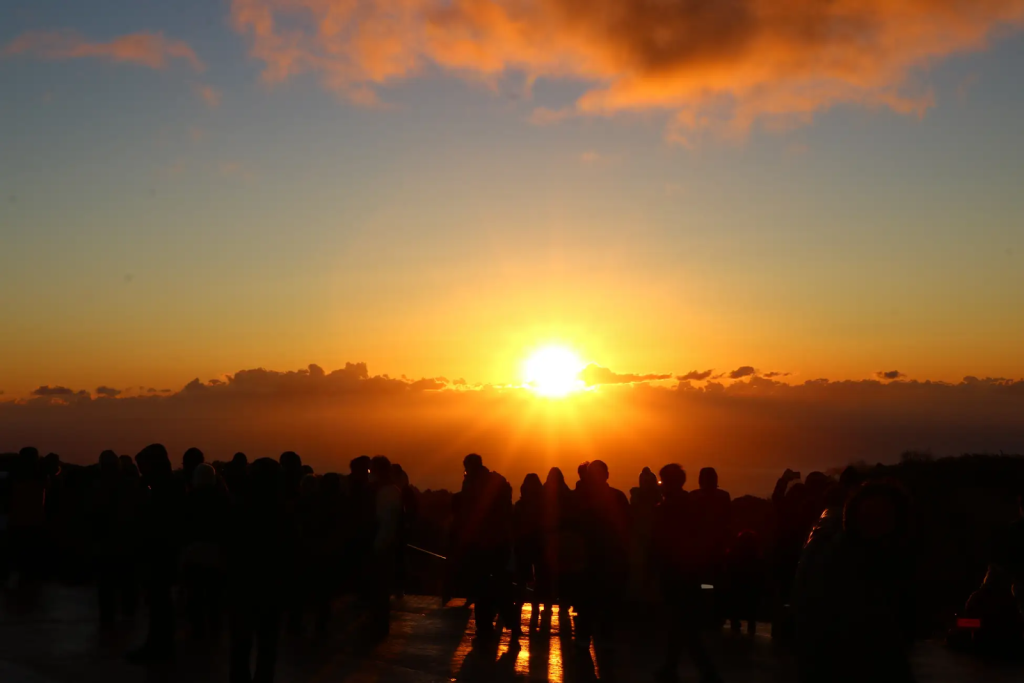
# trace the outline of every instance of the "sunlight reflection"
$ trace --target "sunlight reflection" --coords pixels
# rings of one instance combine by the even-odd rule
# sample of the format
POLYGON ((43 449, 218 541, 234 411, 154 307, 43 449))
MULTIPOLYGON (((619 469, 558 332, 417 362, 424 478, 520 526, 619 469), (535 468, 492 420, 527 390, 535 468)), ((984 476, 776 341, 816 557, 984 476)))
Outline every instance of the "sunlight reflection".
POLYGON ((548 680, 556 683, 560 683, 564 680, 563 661, 563 644, 564 640, 561 636, 560 613, 561 608, 557 606, 548 608, 553 610, 551 620, 551 634, 553 642, 549 650, 548 661, 548 680))

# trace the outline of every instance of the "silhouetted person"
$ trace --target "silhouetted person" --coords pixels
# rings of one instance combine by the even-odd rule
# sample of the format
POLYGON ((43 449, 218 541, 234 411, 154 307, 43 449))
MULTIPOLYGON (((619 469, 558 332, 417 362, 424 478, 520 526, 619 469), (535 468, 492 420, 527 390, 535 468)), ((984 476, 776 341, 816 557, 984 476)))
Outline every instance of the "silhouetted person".
POLYGON ((591 462, 587 461, 584 461, 577 466, 577 473, 578 479, 574 486, 574 492, 579 493, 586 483, 587 471, 591 462))
POLYGON ((1006 569, 990 564, 982 586, 970 596, 965 606, 964 617, 979 619, 981 623, 980 628, 974 632, 974 646, 983 652, 994 654, 1008 654, 1015 653, 1020 649, 1024 632, 1024 620, 1020 612, 1012 591, 1012 581, 1006 569))
POLYGON ((108 628, 113 625, 116 615, 117 599, 120 594, 123 609, 126 614, 133 614, 137 600, 132 573, 133 562, 126 544, 126 537, 132 532, 127 527, 128 520, 124 517, 125 498, 133 494, 127 488, 121 470, 121 461, 114 452, 109 450, 101 453, 99 460, 99 475, 95 483, 90 508, 95 557, 95 574, 98 594, 101 626, 108 628))
POLYGON ((835 538, 826 555, 808 575, 795 596, 798 644, 801 680, 805 682, 854 682, 879 680, 902 682, 913 680, 907 653, 913 638, 913 567, 910 548, 910 499, 899 485, 883 481, 866 483, 855 491, 845 506, 843 531, 835 538))
POLYGON ((139 512, 141 565, 148 606, 148 629, 144 646, 129 653, 128 658, 133 663, 149 663, 164 662, 174 657, 174 620, 171 599, 171 589, 174 582, 180 545, 181 517, 185 494, 183 482, 174 475, 166 449, 161 444, 153 444, 140 451, 136 459, 142 478, 142 484, 149 489, 139 512))
POLYGON ((205 457, 202 451, 195 447, 190 447, 184 453, 182 459, 182 475, 184 483, 187 489, 191 487, 195 470, 197 466, 205 462, 205 457))
POLYGON ((370 618, 369 622, 370 636, 383 637, 388 634, 390 626, 390 600, 397 566, 397 548, 402 510, 402 493, 392 480, 392 467, 388 457, 377 455, 370 462, 370 482, 374 495, 374 525, 375 533, 371 553, 368 559, 369 595, 370 618))
POLYGON ((244 495, 244 488, 247 475, 248 463, 247 456, 241 452, 236 452, 229 463, 224 468, 223 476, 226 484, 230 492, 233 496, 239 497, 244 495))
POLYGON ((41 569, 42 557, 44 549, 46 514, 45 508, 47 479, 37 450, 32 447, 25 447, 20 450, 12 479, 10 490, 9 537, 12 550, 14 569, 20 578, 36 579, 41 569))
MULTIPOLYGON (((563 608, 561 614, 565 616, 571 592, 566 586, 566 578, 582 572, 585 566, 585 548, 579 527, 574 494, 567 485, 563 474, 559 468, 552 467, 544 483, 544 495, 542 529, 543 537, 543 555, 541 564, 538 568, 537 590, 544 601, 557 601, 563 608)), ((564 631, 570 630, 569 619, 563 619, 562 627, 564 631)))
POLYGON ((575 645, 582 650, 587 648, 590 637, 595 637, 595 648, 609 644, 611 632, 617 618, 628 575, 630 539, 630 510, 628 500, 622 491, 608 486, 609 470, 604 461, 594 460, 587 468, 582 489, 577 493, 586 550, 586 567, 578 598, 574 602, 578 614, 575 645))
POLYGON ((391 474, 393 483, 398 487, 401 494, 402 507, 396 547, 396 573, 394 583, 395 596, 399 598, 404 597, 408 578, 408 572, 406 559, 407 555, 406 545, 411 537, 416 522, 417 512, 417 493, 410 484, 409 477, 400 464, 393 462, 391 474))
POLYGON ((652 583, 648 579, 650 572, 650 552, 652 539, 654 510, 662 498, 657 477, 648 467, 644 467, 639 476, 638 485, 630 490, 630 505, 632 516, 632 546, 630 550, 630 582, 629 595, 631 599, 643 602, 650 602, 655 600, 652 583))
POLYGON ((349 563, 348 579, 352 587, 357 593, 364 594, 368 579, 364 574, 376 531, 375 526, 376 506, 375 493, 369 481, 371 459, 364 455, 353 459, 350 463, 348 506, 348 534, 346 558, 349 563))
POLYGON ((1013 592, 1016 597, 1020 611, 1024 614, 1024 491, 1017 496, 1018 518, 1012 522, 1007 531, 1003 545, 1001 561, 1005 564, 1009 578, 1013 585, 1013 592))
POLYGON ((230 606, 231 646, 230 683, 269 683, 273 681, 282 613, 287 588, 294 579, 295 531, 292 518, 284 499, 284 481, 281 465, 270 458, 259 458, 250 465, 246 496, 234 511, 228 536, 228 586, 230 606), (254 642, 256 646, 256 667, 253 673, 250 667, 250 658, 254 642))
MULTIPOLYGON (((514 506, 514 551, 516 567, 517 596, 521 602, 525 596, 526 590, 531 584, 536 585, 537 578, 542 572, 541 568, 543 549, 542 531, 544 494, 544 488, 538 475, 534 473, 526 474, 520 489, 520 497, 514 506)), ((532 604, 531 620, 536 620, 539 616, 540 599, 535 589, 530 600, 532 604)))
POLYGON ((224 542, 229 531, 231 503, 228 493, 211 465, 202 462, 193 469, 191 486, 186 503, 185 527, 185 543, 181 561, 182 583, 186 592, 186 605, 193 636, 201 641, 210 633, 216 636, 220 631, 226 575, 224 542))
POLYGON ((511 487, 503 476, 486 468, 478 454, 470 454, 463 459, 464 477, 462 489, 453 501, 454 515, 452 556, 467 587, 470 599, 474 602, 477 638, 487 639, 493 636, 495 615, 501 614, 506 626, 516 634, 520 629, 515 617, 507 572, 511 540, 512 512, 511 487))
POLYGON ((773 629, 779 626, 790 617, 785 611, 784 606, 790 604, 793 587, 804 544, 808 537, 809 529, 806 525, 805 515, 806 487, 798 481, 801 477, 800 473, 787 468, 782 476, 778 479, 771 498, 775 512, 777 528, 772 564, 774 589, 773 620, 773 629))
POLYGON ((300 456, 296 453, 292 451, 283 452, 279 457, 279 463, 281 467, 283 480, 285 488, 285 495, 288 500, 293 500, 299 496, 299 490, 302 479, 304 475, 302 462, 300 456))
POLYGON ((654 561, 657 567, 668 615, 666 662, 658 674, 659 681, 671 682, 678 680, 678 668, 681 651, 685 648, 705 683, 720 680, 700 638, 700 628, 705 612, 701 592, 701 561, 698 548, 690 541, 693 531, 700 523, 689 500, 692 496, 683 490, 686 480, 686 473, 678 464, 669 464, 660 470, 663 499, 656 508, 654 526, 654 561))
POLYGON ((714 584, 720 575, 725 553, 730 536, 731 520, 731 499, 729 493, 718 487, 718 475, 714 468, 706 467, 700 470, 698 481, 699 488, 689 493, 689 501, 697 522, 692 543, 696 545, 697 556, 700 564, 701 580, 706 583, 714 584))
POLYGON ((766 575, 758 534, 751 530, 744 530, 737 535, 726 554, 725 563, 725 611, 733 631, 739 631, 741 627, 741 619, 747 621, 747 631, 751 634, 755 633, 758 610, 764 591, 766 575))

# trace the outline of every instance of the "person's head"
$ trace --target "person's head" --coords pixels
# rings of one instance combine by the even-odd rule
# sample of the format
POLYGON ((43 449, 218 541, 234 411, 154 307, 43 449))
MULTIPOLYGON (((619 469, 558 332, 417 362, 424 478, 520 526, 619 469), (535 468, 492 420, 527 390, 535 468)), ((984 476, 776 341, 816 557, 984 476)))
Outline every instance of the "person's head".
POLYGON ((396 463, 392 463, 391 470, 391 477, 393 482, 403 488, 407 488, 410 484, 409 477, 400 464, 396 463))
POLYGON ((598 484, 603 484, 607 482, 609 478, 609 470, 607 465, 601 460, 594 460, 589 466, 586 471, 586 474, 588 481, 598 484))
POLYGON ((874 544, 889 544, 900 541, 909 533, 910 513, 909 497, 898 483, 883 480, 869 482, 860 486, 847 501, 844 512, 844 529, 853 539, 874 544))
POLYGON ((22 460, 36 462, 39 458, 39 451, 34 447, 28 446, 20 449, 19 456, 22 460))
POLYGON ((644 467, 640 473, 638 482, 640 489, 647 490, 656 490, 658 485, 658 478, 649 467, 644 467))
POLYGON ((362 455, 355 458, 350 461, 350 483, 354 484, 358 486, 368 481, 371 462, 369 456, 362 455))
POLYGON ((305 464, 300 467, 299 471, 303 477, 311 474, 315 474, 314 468, 307 464, 305 464))
POLYGON ((475 453, 471 453, 465 457, 463 461, 464 471, 467 477, 471 477, 482 471, 484 467, 481 456, 475 453))
POLYGON ((57 454, 52 452, 47 454, 43 460, 45 473, 50 476, 55 476, 61 472, 61 463, 60 456, 57 454))
POLYGON ((587 475, 587 471, 590 465, 590 461, 584 461, 577 466, 577 472, 579 481, 585 481, 587 475))
POLYGON ((718 488, 718 475, 716 470, 712 467, 706 467, 701 469, 699 473, 698 484, 700 489, 713 490, 718 488))
POLYGON ((117 472, 120 468, 120 459, 114 451, 110 450, 105 450, 100 454, 98 463, 100 468, 101 473, 110 474, 117 472))
POLYGON ((230 465, 234 468, 240 468, 240 469, 248 467, 248 459, 245 453, 241 452, 236 452, 231 460, 230 465))
POLYGON ((211 465, 207 463, 199 463, 192 472, 191 483, 193 489, 198 490, 217 487, 217 474, 215 468, 211 465))
POLYGON ((545 487, 566 487, 565 477, 559 467, 552 467, 548 473, 545 482, 545 487))
POLYGON ((860 484, 863 478, 858 469, 851 464, 844 469, 839 478, 839 484, 846 492, 850 492, 860 484))
POLYGON ((279 457, 279 464, 283 472, 287 474, 297 474, 301 472, 302 464, 300 456, 296 453, 292 451, 283 452, 279 457))
POLYGON ((191 476, 198 465, 205 462, 204 454, 199 448, 191 447, 184 452, 182 459, 182 468, 190 482, 191 476))
POLYGON ((392 482, 391 476, 392 464, 387 456, 381 455, 376 455, 371 459, 370 468, 370 476, 372 481, 381 484, 386 484, 392 482))
POLYGON ((807 492, 806 485, 802 482, 796 482, 788 488, 785 494, 785 499, 787 502, 792 504, 801 503, 807 499, 807 492))
POLYGON ((161 444, 151 444, 140 451, 136 456, 136 462, 140 473, 142 477, 148 480, 160 479, 171 474, 171 463, 166 448, 161 444))
POLYGON ((673 463, 663 466, 660 471, 661 485, 664 492, 671 494, 677 493, 682 491, 687 479, 685 470, 678 464, 673 463))
POLYGON ((245 500, 254 507, 270 509, 280 503, 283 495, 283 483, 282 470, 280 464, 271 458, 259 458, 249 466, 247 495, 245 500))
POLYGON ((804 480, 804 482, 812 495, 822 495, 832 482, 831 478, 819 471, 815 471, 808 474, 804 480))
POLYGON ((520 493, 522 498, 528 498, 535 497, 541 494, 543 490, 543 486, 539 477, 536 473, 530 473, 526 475, 520 488, 520 493))

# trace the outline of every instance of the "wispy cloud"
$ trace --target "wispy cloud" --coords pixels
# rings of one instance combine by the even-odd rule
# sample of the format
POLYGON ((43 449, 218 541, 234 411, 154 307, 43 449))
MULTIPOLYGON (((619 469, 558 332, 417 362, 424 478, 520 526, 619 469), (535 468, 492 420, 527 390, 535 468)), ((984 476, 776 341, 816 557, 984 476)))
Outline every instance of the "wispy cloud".
POLYGON ((165 38, 162 33, 135 33, 122 36, 106 42, 91 42, 76 31, 25 32, 3 48, 6 55, 28 55, 50 60, 97 58, 113 62, 134 64, 162 70, 175 60, 184 61, 196 71, 201 72, 205 70, 205 66, 187 42, 165 38))
POLYGON ((210 108, 218 108, 222 100, 222 95, 221 91, 211 85, 201 84, 197 84, 193 87, 196 93, 210 108))
POLYGON ((325 86, 346 94, 416 76, 430 63, 480 82, 513 71, 532 78, 572 79, 590 86, 569 108, 535 110, 533 121, 547 124, 572 115, 605 115, 634 111, 664 111, 671 118, 665 137, 686 144, 707 128, 729 136, 743 136, 756 122, 777 130, 808 123, 816 113, 846 102, 919 116, 935 102, 931 91, 915 82, 915 71, 956 53, 985 50, 992 35, 1003 28, 1019 29, 1024 19, 1024 0, 992 0, 966 5, 960 0, 914 0, 910 2, 821 2, 817 0, 790 0, 781 8, 765 0, 662 2, 643 0, 364 0, 231 0, 232 26, 250 39, 250 54, 264 64, 263 79, 276 83, 301 73, 318 73, 325 86))
POLYGON ((703 381, 708 379, 713 374, 713 368, 705 371, 698 371, 694 370, 679 376, 676 378, 681 381, 703 381))

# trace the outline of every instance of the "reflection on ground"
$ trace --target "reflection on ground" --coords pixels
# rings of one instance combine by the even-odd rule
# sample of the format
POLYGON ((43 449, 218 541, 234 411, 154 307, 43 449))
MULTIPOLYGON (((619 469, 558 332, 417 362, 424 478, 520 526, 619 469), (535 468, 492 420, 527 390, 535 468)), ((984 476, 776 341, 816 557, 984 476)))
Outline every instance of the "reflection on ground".
MULTIPOLYGON (((511 639, 508 631, 489 645, 474 644, 475 625, 470 610, 458 600, 442 610, 436 598, 408 596, 394 605, 391 638, 376 646, 360 645, 359 629, 342 604, 332 630, 320 639, 312 636, 312 623, 304 636, 283 636, 277 680, 282 683, 448 683, 452 681, 504 682, 653 681, 662 646, 661 635, 641 619, 624 622, 608 648, 577 649, 572 638, 571 615, 558 610, 534 610, 526 604, 521 617, 522 637, 511 639)), ((184 629, 180 634, 176 670, 146 672, 125 664, 122 654, 141 639, 144 625, 141 619, 121 621, 113 634, 102 634, 97 627, 94 596, 90 589, 48 586, 38 590, 0 593, 0 681, 7 683, 113 683, 138 681, 204 683, 227 682, 226 639, 201 643, 191 641, 184 629)), ((710 648, 727 681, 738 683, 795 681, 792 659, 773 644, 766 625, 760 625, 754 636, 723 632, 710 639, 710 648)), ((962 681, 999 683, 1024 680, 1022 669, 1012 665, 993 666, 946 651, 935 643, 921 643, 915 653, 915 667, 920 683, 962 681)), ((681 681, 696 681, 695 673, 684 664, 680 670, 681 681)))

